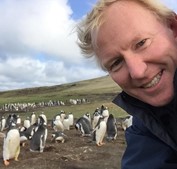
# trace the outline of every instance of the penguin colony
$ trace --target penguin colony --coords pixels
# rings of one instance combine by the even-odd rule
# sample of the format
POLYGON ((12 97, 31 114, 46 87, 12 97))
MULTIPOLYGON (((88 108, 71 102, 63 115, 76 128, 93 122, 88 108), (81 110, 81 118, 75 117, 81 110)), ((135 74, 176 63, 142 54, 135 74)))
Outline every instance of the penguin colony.
POLYGON ((75 131, 78 132, 81 137, 90 137, 92 142, 98 146, 105 145, 104 140, 108 141, 112 141, 116 140, 117 136, 117 127, 116 120, 113 115, 109 113, 108 108, 103 105, 99 108, 96 108, 91 117, 90 113, 86 113, 74 122, 74 117, 72 113, 66 114, 63 110, 55 115, 51 121, 51 124, 46 124, 48 123, 46 115, 42 111, 38 118, 34 112, 28 117, 23 121, 20 119, 19 115, 11 114, 6 118, 3 115, 1 118, 0 125, 0 129, 3 134, 4 132, 3 153, 3 161, 5 166, 8 166, 11 159, 18 161, 18 157, 20 153, 20 149, 28 142, 29 147, 29 151, 34 152, 38 152, 43 153, 41 152, 45 151, 46 140, 48 136, 48 127, 51 127, 53 131, 51 135, 51 142, 60 143, 64 143, 69 138, 64 132, 72 127, 76 129, 75 131))

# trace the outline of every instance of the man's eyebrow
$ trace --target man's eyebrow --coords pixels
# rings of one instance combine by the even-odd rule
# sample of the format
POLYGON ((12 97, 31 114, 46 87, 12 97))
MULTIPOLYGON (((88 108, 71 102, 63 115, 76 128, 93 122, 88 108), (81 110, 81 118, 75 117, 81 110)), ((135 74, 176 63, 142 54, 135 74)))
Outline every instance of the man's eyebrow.
POLYGON ((127 44, 125 49, 127 49, 132 46, 132 44, 136 43, 141 39, 144 37, 140 36, 140 34, 138 34, 136 35, 131 39, 130 40, 127 44))

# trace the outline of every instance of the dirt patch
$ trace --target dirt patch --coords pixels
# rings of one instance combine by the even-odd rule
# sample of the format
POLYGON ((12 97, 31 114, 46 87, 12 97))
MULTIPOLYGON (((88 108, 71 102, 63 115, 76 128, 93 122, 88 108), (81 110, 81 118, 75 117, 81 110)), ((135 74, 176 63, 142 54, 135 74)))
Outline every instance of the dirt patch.
POLYGON ((43 153, 29 152, 29 143, 27 143, 25 147, 21 147, 21 149, 19 157, 19 161, 10 160, 10 164, 7 168, 3 165, 2 152, 3 142, 3 138, 0 138, 0 153, 1 151, 0 160, 0 168, 3 169, 43 169, 48 169, 52 168, 61 169, 120 169, 120 161, 126 145, 125 144, 124 132, 118 125, 118 136, 116 140, 112 142, 107 142, 105 138, 105 142, 106 144, 100 147, 96 146, 95 142, 92 142, 90 137, 81 137, 79 133, 73 127, 68 131, 63 132, 68 136, 65 143, 59 143, 51 142, 51 133, 54 131, 48 126, 48 136, 45 149, 43 153))

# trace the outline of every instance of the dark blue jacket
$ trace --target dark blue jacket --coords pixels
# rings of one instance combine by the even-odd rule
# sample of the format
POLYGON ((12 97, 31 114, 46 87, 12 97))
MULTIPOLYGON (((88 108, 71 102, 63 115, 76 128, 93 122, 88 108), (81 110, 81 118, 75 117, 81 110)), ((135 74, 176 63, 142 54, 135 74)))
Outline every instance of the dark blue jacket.
POLYGON ((114 99, 114 103, 122 108, 128 113, 133 116, 133 125, 126 130, 125 135, 127 143, 127 147, 123 156, 122 161, 122 169, 177 169, 177 108, 177 102, 176 95, 172 102, 165 106, 161 107, 154 107, 143 102, 130 96, 124 92, 122 92, 114 99))

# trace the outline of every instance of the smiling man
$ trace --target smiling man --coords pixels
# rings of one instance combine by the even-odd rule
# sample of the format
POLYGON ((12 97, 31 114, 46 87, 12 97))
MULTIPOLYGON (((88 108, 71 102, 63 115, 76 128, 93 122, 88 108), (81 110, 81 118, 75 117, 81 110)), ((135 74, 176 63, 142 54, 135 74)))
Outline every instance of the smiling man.
POLYGON ((100 0, 93 9, 81 23, 78 27, 79 46, 84 54, 89 57, 95 56, 101 66, 104 70, 108 71, 113 80, 124 90, 115 98, 114 103, 121 107, 133 116, 133 125, 126 130, 127 147, 122 160, 122 169, 173 169, 177 169, 177 101, 176 97, 177 81, 177 74, 175 75, 177 64, 177 17, 175 13, 156 0, 100 0))

